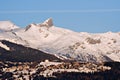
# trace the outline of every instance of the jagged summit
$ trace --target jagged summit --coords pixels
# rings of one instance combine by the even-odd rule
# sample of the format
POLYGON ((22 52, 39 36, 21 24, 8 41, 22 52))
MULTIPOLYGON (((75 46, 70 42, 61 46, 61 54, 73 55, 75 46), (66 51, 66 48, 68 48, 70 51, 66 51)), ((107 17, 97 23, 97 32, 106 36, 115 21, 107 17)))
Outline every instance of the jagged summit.
POLYGON ((38 24, 33 23, 29 25, 25 28, 25 31, 31 30, 35 30, 35 28, 40 30, 40 28, 45 27, 46 27, 47 30, 54 25, 53 24, 52 18, 50 18, 46 20, 42 23, 38 24))
POLYGON ((0 21, 0 30, 5 31, 9 31, 13 30, 17 28, 20 28, 14 24, 10 21, 0 21))
POLYGON ((50 27, 53 26, 53 22, 52 18, 50 18, 48 19, 42 23, 38 25, 41 27, 46 26, 46 27, 50 27))

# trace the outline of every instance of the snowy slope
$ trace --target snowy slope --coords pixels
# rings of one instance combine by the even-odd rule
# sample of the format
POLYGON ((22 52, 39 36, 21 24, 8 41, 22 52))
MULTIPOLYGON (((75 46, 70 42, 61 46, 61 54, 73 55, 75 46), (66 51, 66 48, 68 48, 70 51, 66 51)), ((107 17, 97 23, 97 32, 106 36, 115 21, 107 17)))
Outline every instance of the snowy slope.
POLYGON ((27 46, 47 52, 51 54, 54 54, 60 57, 64 58, 73 59, 81 61, 96 62, 101 62, 114 60, 115 61, 119 61, 120 63, 120 33, 115 33, 111 32, 95 34, 84 32, 79 32, 81 33, 76 32, 66 29, 61 28, 54 26, 54 25, 51 18, 39 24, 31 24, 26 27, 22 29, 13 30, 9 32, 1 32, 0 35, 0 39, 5 39, 11 41, 15 43, 21 44, 25 46, 27 46))
POLYGON ((20 28, 12 23, 13 22, 7 21, 0 21, 0 30, 7 31, 14 30, 12 29, 20 28))

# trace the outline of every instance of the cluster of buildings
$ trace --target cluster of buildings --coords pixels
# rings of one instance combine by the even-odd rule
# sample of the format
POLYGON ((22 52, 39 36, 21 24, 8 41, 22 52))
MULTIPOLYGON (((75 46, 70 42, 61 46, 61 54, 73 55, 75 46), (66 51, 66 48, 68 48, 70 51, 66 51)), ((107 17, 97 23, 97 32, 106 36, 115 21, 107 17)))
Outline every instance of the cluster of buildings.
POLYGON ((36 76, 52 77, 54 77, 53 73, 54 75, 54 73, 69 72, 79 72, 90 73, 103 71, 108 70, 112 69, 111 68, 103 65, 103 64, 86 63, 72 62, 51 62, 48 60, 43 61, 45 62, 37 62, 33 63, 35 62, 30 63, 26 62, 27 63, 22 63, 18 62, 20 63, 11 62, 3 63, 5 62, 0 62, 0 78, 7 79, 23 80, 30 80, 34 78, 36 76), (7 76, 6 74, 7 72, 7 76))

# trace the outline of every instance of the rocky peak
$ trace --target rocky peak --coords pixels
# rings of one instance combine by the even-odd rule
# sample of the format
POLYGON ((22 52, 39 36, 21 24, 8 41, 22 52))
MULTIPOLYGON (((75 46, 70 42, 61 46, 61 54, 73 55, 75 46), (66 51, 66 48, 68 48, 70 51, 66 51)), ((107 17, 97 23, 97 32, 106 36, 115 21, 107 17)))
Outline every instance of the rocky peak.
POLYGON ((48 19, 42 23, 38 25, 41 27, 46 26, 46 27, 50 27, 53 26, 53 22, 52 18, 50 18, 48 19))
POLYGON ((34 30, 32 29, 36 30, 34 29, 40 29, 42 27, 46 27, 47 29, 47 30, 54 25, 53 24, 52 18, 50 18, 46 20, 42 23, 38 24, 33 23, 29 25, 25 28, 25 31, 29 31, 27 30, 31 29, 34 30))

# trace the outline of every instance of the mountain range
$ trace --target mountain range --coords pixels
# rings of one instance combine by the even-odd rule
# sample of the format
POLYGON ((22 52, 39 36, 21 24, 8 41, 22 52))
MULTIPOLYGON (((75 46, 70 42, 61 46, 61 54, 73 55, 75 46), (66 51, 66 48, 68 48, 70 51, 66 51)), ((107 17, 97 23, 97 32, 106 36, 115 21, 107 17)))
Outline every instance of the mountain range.
MULTIPOLYGON (((48 53, 51 55, 57 56, 56 57, 64 60, 64 59, 81 61, 82 62, 103 62, 116 61, 120 62, 120 32, 115 32, 117 33, 112 32, 100 33, 94 33, 80 32, 76 32, 71 30, 58 27, 55 26, 51 17, 45 21, 41 23, 34 23, 30 24, 24 28, 22 28, 16 25, 10 21, 0 21, 0 47, 5 50, 9 52, 11 49, 9 45, 8 47, 8 44, 3 43, 3 41, 7 41, 13 43, 17 45, 22 45, 24 47, 28 47, 32 49, 38 50, 43 52, 44 55, 44 53, 48 53)), ((17 48, 17 46, 16 47, 13 48, 17 48)))

